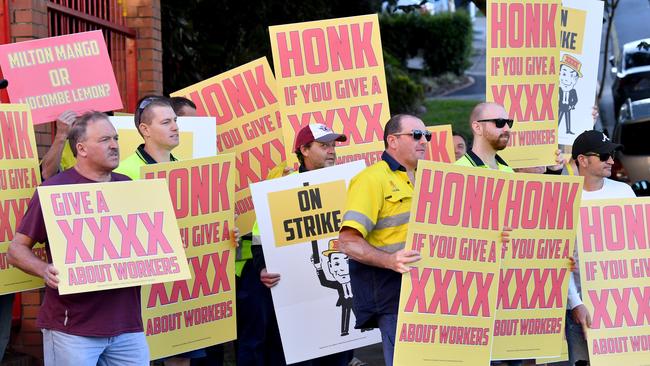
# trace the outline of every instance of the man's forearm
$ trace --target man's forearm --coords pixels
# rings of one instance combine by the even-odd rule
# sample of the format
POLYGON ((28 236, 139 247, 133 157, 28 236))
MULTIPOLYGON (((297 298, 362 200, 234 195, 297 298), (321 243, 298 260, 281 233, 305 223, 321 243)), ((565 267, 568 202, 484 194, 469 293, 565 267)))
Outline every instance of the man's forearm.
POLYGON ((52 176, 56 174, 59 170, 61 163, 62 154, 65 144, 67 137, 57 134, 51 146, 46 153, 42 160, 41 165, 41 169, 43 180, 47 179, 52 176))
POLYGON ((8 263, 20 269, 25 272, 35 276, 43 278, 47 267, 48 263, 43 261, 42 259, 35 255, 29 247, 24 245, 16 244, 12 242, 9 247, 7 254, 8 263))
POLYGON ((372 246, 362 237, 354 232, 353 229, 344 229, 340 232, 339 239, 339 244, 342 251, 351 258, 364 264, 382 268, 390 268, 389 263, 391 253, 384 252, 372 246))

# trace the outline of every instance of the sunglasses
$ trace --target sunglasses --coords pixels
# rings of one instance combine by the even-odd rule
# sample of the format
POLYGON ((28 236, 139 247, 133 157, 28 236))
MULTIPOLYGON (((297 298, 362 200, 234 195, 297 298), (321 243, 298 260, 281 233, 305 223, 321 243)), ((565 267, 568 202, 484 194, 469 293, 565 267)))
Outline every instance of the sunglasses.
POLYGON ((141 122, 141 117, 145 109, 153 102, 157 100, 162 100, 162 98, 153 96, 155 97, 148 97, 142 100, 138 106, 138 107, 136 111, 136 115, 138 119, 138 126, 141 122))
POLYGON ((427 142, 431 142, 432 135, 430 131, 424 130, 413 130, 410 132, 398 133, 392 134, 396 136, 403 135, 410 135, 412 136, 414 140, 418 141, 424 136, 427 142))
POLYGON ((615 153, 615 152, 600 153, 591 152, 587 153, 581 155, 588 156, 598 156, 601 162, 605 162, 609 160, 611 157, 613 160, 615 153))
POLYGON ((502 128, 507 124, 511 129, 515 121, 512 119, 496 118, 494 119, 487 119, 477 120, 477 122, 493 122, 497 128, 502 128))

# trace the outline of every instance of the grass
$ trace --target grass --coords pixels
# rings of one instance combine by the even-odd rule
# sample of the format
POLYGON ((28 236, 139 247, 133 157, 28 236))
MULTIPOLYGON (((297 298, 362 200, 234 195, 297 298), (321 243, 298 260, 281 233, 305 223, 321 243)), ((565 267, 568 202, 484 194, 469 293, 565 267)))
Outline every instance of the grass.
POLYGON ((427 107, 427 112, 420 116, 425 125, 434 125, 451 124, 454 132, 460 133, 466 137, 471 137, 471 133, 468 120, 472 109, 479 101, 467 100, 452 100, 446 99, 444 100, 428 100, 423 104, 427 107))

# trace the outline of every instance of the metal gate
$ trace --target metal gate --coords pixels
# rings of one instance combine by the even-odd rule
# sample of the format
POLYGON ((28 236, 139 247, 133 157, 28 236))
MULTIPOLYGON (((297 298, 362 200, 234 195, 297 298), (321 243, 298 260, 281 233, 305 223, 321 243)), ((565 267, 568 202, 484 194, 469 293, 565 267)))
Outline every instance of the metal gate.
POLYGON ((124 112, 134 112, 138 97, 137 60, 136 32, 126 26, 126 5, 123 0, 49 0, 47 4, 48 14, 48 29, 49 37, 94 30, 102 30, 106 43, 124 106, 124 112))

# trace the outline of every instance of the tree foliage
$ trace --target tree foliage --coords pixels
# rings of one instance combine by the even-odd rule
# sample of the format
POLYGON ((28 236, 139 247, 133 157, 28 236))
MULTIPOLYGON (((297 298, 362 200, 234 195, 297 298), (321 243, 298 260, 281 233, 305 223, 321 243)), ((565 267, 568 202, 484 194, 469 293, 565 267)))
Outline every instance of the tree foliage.
POLYGON ((271 0, 250 0, 246 1, 218 0, 163 0, 161 4, 163 47, 163 73, 164 93, 170 93, 258 58, 266 56, 272 64, 268 26, 374 13, 380 10, 381 0, 360 0, 356 1, 336 0, 285 1, 271 0))

